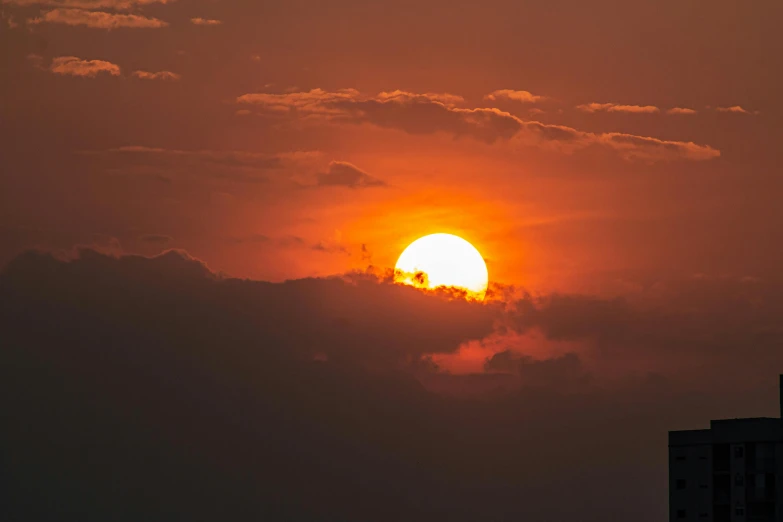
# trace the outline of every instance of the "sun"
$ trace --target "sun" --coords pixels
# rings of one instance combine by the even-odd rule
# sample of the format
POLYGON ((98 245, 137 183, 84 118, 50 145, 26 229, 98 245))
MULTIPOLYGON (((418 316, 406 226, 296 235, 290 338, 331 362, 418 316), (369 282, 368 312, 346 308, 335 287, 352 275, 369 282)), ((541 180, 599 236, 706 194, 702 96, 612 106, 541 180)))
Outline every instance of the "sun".
POLYGON ((466 291, 470 298, 482 300, 485 296, 488 284, 488 271, 485 261, 477 249, 467 241, 455 235, 440 233, 425 236, 411 243, 403 252, 396 263, 395 272, 395 281, 424 288, 453 287, 466 291))

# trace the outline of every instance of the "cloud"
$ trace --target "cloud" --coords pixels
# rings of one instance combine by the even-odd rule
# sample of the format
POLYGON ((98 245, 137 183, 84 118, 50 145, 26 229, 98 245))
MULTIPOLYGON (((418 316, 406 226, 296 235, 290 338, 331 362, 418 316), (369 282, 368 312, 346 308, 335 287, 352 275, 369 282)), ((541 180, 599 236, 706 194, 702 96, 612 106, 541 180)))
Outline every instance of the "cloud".
POLYGON ((350 255, 349 251, 344 245, 334 242, 320 241, 312 246, 313 250, 325 253, 332 254, 350 255))
POLYGON ((563 355, 545 359, 536 359, 528 355, 516 353, 510 350, 505 350, 487 358, 484 365, 485 371, 490 372, 512 373, 518 376, 524 386, 542 387, 546 388, 556 381, 562 389, 571 389, 575 386, 584 386, 589 382, 590 376, 579 356, 574 353, 567 353, 563 355))
POLYGON ((697 111, 693 109, 687 108, 676 107, 668 110, 666 112, 671 115, 692 115, 697 114, 697 111))
POLYGON ((46 10, 41 17, 28 20, 29 24, 54 23, 75 26, 83 26, 110 30, 120 28, 138 28, 142 29, 167 27, 168 23, 159 19, 133 14, 120 14, 97 11, 88 11, 80 9, 63 9, 46 10))
POLYGON ((82 151, 81 153, 99 164, 103 164, 108 170, 142 174, 188 176, 198 175, 235 182, 255 183, 268 181, 268 174, 273 171, 283 171, 287 169, 306 168, 311 169, 319 161, 320 153, 313 151, 307 151, 272 154, 230 150, 221 151, 204 149, 200 150, 187 150, 131 145, 100 151, 82 151))
POLYGON ((534 95, 527 91, 521 91, 505 89, 497 90, 485 96, 485 99, 493 101, 500 100, 510 100, 525 103, 537 103, 546 99, 546 97, 542 96, 534 95))
POLYGON ((198 17, 190 19, 191 23, 195 25, 213 26, 220 25, 223 23, 221 20, 212 19, 208 19, 198 17))
POLYGON ((169 71, 150 72, 141 70, 137 70, 132 73, 132 75, 140 79, 149 80, 176 81, 181 79, 181 75, 173 72, 169 71))
POLYGON ((328 92, 321 89, 314 89, 307 92, 296 92, 281 94, 257 93, 241 95, 237 99, 238 103, 256 106, 264 112, 273 113, 293 113, 305 116, 312 115, 338 115, 342 112, 335 108, 330 108, 331 105, 341 100, 349 101, 359 99, 360 93, 353 89, 342 89, 335 92, 328 92))
POLYGON ((599 142, 617 151, 622 157, 632 160, 654 161, 667 160, 671 161, 681 159, 697 161, 702 161, 714 159, 720 157, 720 151, 709 146, 696 144, 692 142, 668 141, 654 138, 618 133, 607 133, 596 136, 599 142))
POLYGON ((624 105, 609 103, 591 103, 587 104, 579 105, 576 108, 582 111, 591 113, 600 112, 616 112, 629 113, 650 114, 660 112, 660 108, 653 106, 624 105))
POLYGON ((99 9, 128 10, 134 9, 142 6, 156 4, 167 4, 174 0, 2 0, 2 3, 7 4, 24 6, 33 5, 38 5, 55 7, 70 8, 93 10, 99 9))
POLYGON ((758 112, 753 112, 749 111, 738 105, 737 106, 723 107, 717 107, 714 109, 718 112, 728 113, 747 114, 758 114, 758 112))
POLYGON ((71 56, 61 56, 53 59, 50 65, 49 70, 55 74, 95 78, 98 74, 105 73, 112 76, 119 76, 121 71, 119 66, 110 62, 99 60, 83 60, 77 57, 71 56))
MULTIPOLYGON (((173 513, 186 520, 251 519, 429 521, 434 514, 454 522, 504 519, 606 521, 666 517, 666 430, 700 427, 710 419, 773 414, 777 411, 776 369, 781 365, 783 293, 779 287, 744 278, 702 276, 649 286, 640 300, 566 295, 522 296, 504 303, 482 304, 447 299, 359 274, 274 283, 227 278, 183 251, 170 251, 152 258, 82 251, 67 259, 40 252, 25 252, 0 271, 0 407, 8 421, 0 433, 0 446, 15 448, 3 471, 8 495, 2 511, 10 520, 55 519, 64 509, 78 511, 85 520, 103 520, 119 510, 136 520, 151 512, 173 513), (501 326, 547 339, 568 339, 568 349, 556 351, 551 341, 538 352, 519 344, 477 357, 491 373, 457 375, 444 372, 430 354, 452 354, 467 343, 502 333, 501 326), (127 496, 141 482, 147 494, 127 496), (619 477, 609 488, 605 477, 619 477)), ((511 333, 501 342, 516 343, 511 333)))
POLYGON ((332 161, 329 166, 327 171, 318 175, 317 180, 317 185, 322 187, 333 186, 338 186, 351 188, 374 187, 386 186, 384 182, 368 174, 351 163, 339 161, 332 161))
POLYGON ((391 92, 382 92, 378 94, 376 98, 381 101, 395 101, 401 103, 409 102, 419 100, 428 100, 434 102, 440 103, 446 106, 452 107, 465 102, 464 97, 448 93, 432 93, 416 94, 400 90, 396 90, 391 92))
POLYGON ((595 134, 564 126, 524 120, 496 108, 463 108, 454 106, 459 100, 451 95, 418 94, 400 91, 367 96, 354 89, 346 89, 330 92, 318 88, 309 91, 278 94, 262 93, 245 94, 237 98, 237 103, 255 107, 268 117, 291 118, 348 124, 369 124, 384 128, 396 129, 414 135, 431 134, 441 132, 460 137, 468 137, 490 144, 515 138, 522 144, 555 147, 569 152, 593 146, 605 147, 618 152, 626 159, 649 161, 672 160, 705 160, 717 157, 721 154, 714 148, 689 142, 667 141, 649 137, 618 133, 595 134))

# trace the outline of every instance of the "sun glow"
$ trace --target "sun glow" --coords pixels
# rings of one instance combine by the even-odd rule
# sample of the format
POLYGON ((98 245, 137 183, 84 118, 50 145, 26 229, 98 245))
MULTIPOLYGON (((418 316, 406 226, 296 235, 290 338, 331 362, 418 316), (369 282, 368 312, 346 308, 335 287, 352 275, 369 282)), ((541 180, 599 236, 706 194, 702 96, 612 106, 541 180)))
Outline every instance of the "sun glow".
POLYGON ((467 292, 468 297, 475 299, 484 299, 488 284, 488 273, 485 261, 477 249, 460 237, 449 234, 432 234, 416 240, 405 249, 396 263, 395 272, 395 281, 423 288, 453 287, 467 292))

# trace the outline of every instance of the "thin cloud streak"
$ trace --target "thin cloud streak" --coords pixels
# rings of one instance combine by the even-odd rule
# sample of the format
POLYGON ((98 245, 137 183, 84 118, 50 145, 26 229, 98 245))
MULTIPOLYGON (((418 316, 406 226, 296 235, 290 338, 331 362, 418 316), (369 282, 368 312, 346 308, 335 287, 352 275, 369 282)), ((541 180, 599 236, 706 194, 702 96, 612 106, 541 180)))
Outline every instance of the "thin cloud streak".
POLYGON ((753 112, 749 111, 738 105, 734 106, 726 107, 715 107, 717 112, 727 113, 748 114, 758 114, 758 112, 753 112))
POLYGON ((196 25, 209 26, 221 25, 223 22, 220 20, 212 19, 208 19, 197 17, 190 19, 192 24, 196 25))
POLYGON ((99 9, 111 9, 124 11, 134 9, 141 6, 156 4, 167 4, 176 0, 2 0, 0 3, 5 4, 21 6, 42 6, 84 9, 92 10, 99 9))
POLYGON ((132 73, 134 77, 145 80, 177 81, 181 79, 181 75, 173 72, 169 71, 150 72, 141 70, 137 70, 132 73))
POLYGON ((660 112, 659 107, 648 105, 644 106, 634 105, 625 105, 609 103, 588 103, 590 104, 577 105, 577 109, 588 113, 605 112, 633 113, 640 114, 651 114, 660 112))
POLYGON ((51 23, 111 30, 121 28, 131 28, 146 29, 167 27, 168 23, 159 19, 132 14, 118 14, 99 11, 88 11, 80 9, 55 9, 46 12, 40 17, 27 20, 29 24, 51 23))

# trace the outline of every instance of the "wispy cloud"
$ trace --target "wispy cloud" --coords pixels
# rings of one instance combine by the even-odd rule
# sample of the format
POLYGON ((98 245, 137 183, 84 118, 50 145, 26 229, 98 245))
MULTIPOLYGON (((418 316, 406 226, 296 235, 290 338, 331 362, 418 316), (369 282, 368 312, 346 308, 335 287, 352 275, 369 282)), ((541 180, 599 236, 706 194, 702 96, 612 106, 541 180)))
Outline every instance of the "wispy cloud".
POLYGON ((676 107, 668 110, 666 112, 671 115, 693 115, 697 114, 697 111, 693 109, 687 108, 676 107))
POLYGON ((610 103, 591 103, 587 104, 583 104, 576 107, 579 110, 590 113, 601 112, 637 113, 645 114, 657 113, 661 111, 658 107, 649 105, 644 106, 634 105, 625 105, 610 103))
POLYGON ((327 171, 318 175, 317 180, 317 185, 322 187, 331 186, 338 186, 351 188, 376 187, 385 186, 384 182, 370 175, 366 172, 352 164, 347 162, 337 161, 332 161, 329 166, 327 171))
POLYGON ((395 129, 411 134, 431 134, 440 132, 469 137, 488 143, 517 139, 520 143, 544 146, 554 146, 565 151, 572 151, 596 145, 610 148, 625 158, 650 161, 684 159, 689 160, 704 160, 718 157, 721 153, 714 148, 689 142, 666 141, 650 137, 618 133, 605 133, 599 134, 581 131, 570 127, 523 120, 507 112, 494 108, 459 108, 445 103, 432 95, 397 91, 394 97, 385 93, 375 96, 364 95, 354 89, 345 89, 332 92, 314 89, 310 91, 279 94, 261 93, 246 94, 237 98, 238 103, 255 107, 264 114, 284 118, 300 118, 335 123, 366 124, 395 129))
POLYGON ((74 26, 83 26, 110 30, 120 28, 139 28, 146 29, 167 27, 168 23, 159 19, 133 14, 121 14, 98 11, 89 11, 81 9, 60 8, 44 12, 40 17, 27 20, 30 24, 53 23, 74 26))
POLYGON ((526 103, 537 103, 547 98, 546 97, 533 94, 527 91, 519 90, 502 89, 500 90, 496 90, 485 96, 485 99, 493 101, 502 100, 508 100, 526 103))
POLYGON ((141 6, 153 4, 165 4, 173 2, 175 0, 0 0, 0 3, 23 6, 35 5, 66 8, 72 8, 94 10, 101 9, 128 10, 136 8, 141 6))
POLYGON ((724 107, 717 107, 714 109, 718 112, 728 113, 747 114, 759 114, 758 111, 754 112, 747 110, 737 104, 736 106, 724 107))
POLYGON ((55 74, 94 78, 101 73, 105 73, 114 76, 118 76, 122 73, 119 66, 110 62, 101 60, 83 60, 77 57, 71 56, 63 56, 54 58, 49 68, 49 70, 55 74))
POLYGON ((136 77, 140 79, 149 80, 176 81, 181 79, 181 75, 173 72, 169 71, 150 72, 141 70, 137 70, 132 73, 134 77, 136 77))
POLYGON ((223 23, 221 20, 212 19, 208 19, 197 17, 190 19, 192 24, 197 25, 211 26, 220 25, 223 23))
POLYGON ((98 151, 82 151, 81 154, 91 157, 99 164, 103 163, 108 171, 126 173, 136 175, 149 175, 167 178, 185 176, 199 176, 229 181, 254 183, 269 181, 268 174, 272 171, 298 172, 299 170, 314 171, 321 163, 319 152, 308 151, 271 154, 237 150, 211 150, 205 149, 187 150, 131 145, 98 151))

